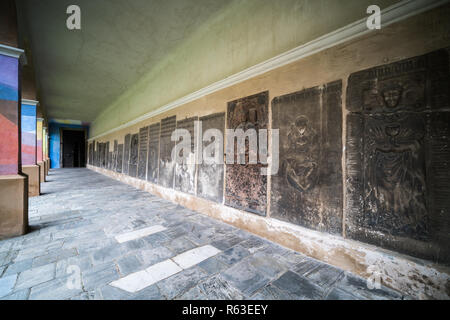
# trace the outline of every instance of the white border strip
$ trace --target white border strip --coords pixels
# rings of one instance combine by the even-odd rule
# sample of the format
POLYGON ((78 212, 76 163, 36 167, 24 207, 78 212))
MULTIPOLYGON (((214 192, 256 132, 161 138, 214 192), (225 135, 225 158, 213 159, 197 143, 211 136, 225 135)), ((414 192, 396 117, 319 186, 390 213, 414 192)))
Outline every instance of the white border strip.
POLYGON ((36 106, 39 104, 39 101, 26 99, 22 99, 21 102, 23 104, 29 105, 36 106))
POLYGON ((3 55, 16 58, 18 59, 24 52, 24 50, 22 49, 9 46, 0 44, 0 55, 3 55))
MULTIPOLYGON (((87 139, 90 141, 117 131, 121 130, 148 119, 215 92, 239 83, 272 70, 304 58, 368 33, 372 31, 368 29, 366 23, 367 19, 365 18, 360 20, 318 38, 305 44, 288 51, 247 69, 235 74, 192 93, 128 122, 94 137, 87 139)), ((450 0, 404 0, 382 10, 382 26, 384 27, 442 5, 448 3, 450 0)))

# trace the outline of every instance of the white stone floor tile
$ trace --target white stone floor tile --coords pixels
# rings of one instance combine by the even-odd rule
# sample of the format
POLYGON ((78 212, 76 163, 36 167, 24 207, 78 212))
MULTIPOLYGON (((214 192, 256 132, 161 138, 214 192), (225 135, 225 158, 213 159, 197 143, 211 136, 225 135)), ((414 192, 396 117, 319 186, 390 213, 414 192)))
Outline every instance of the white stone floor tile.
POLYGON ((130 292, 134 293, 139 291, 157 282, 167 278, 183 270, 179 266, 169 259, 156 264, 144 270, 137 272, 131 274, 125 277, 115 281, 110 284, 110 285, 121 289, 130 292))
POLYGON ((191 267, 217 254, 221 252, 221 251, 214 247, 210 245, 207 245, 193 249, 192 249, 172 258, 173 261, 178 264, 181 268, 186 269, 191 267))
POLYGON ((122 234, 115 236, 115 239, 120 243, 121 243, 133 240, 153 234, 166 230, 166 228, 160 225, 154 225, 156 226, 152 226, 145 228, 122 234))

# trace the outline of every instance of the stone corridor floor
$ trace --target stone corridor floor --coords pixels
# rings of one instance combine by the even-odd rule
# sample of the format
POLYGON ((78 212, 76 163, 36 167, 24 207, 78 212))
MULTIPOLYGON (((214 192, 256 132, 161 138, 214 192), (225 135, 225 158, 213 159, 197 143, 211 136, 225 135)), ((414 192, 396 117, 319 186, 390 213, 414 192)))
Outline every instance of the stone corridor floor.
POLYGON ((366 280, 283 247, 231 226, 86 169, 60 169, 51 171, 47 182, 42 185, 43 196, 30 199, 29 216, 31 232, 24 236, 0 241, 0 299, 358 299, 403 299, 401 294, 384 287, 372 290, 368 289, 366 280))

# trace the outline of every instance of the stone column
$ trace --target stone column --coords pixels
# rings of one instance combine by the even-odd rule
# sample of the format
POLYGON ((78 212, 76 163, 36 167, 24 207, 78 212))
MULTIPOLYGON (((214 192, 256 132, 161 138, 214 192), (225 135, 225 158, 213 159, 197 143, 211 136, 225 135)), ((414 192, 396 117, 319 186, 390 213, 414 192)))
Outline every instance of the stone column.
POLYGON ((37 164, 37 148, 36 125, 36 109, 38 101, 22 99, 21 122, 21 132, 22 136, 21 140, 22 144, 21 150, 22 162, 22 172, 28 176, 28 191, 30 197, 39 196, 40 194, 40 168, 37 164))
POLYGON ((22 174, 21 165, 21 120, 20 63, 19 58, 24 52, 17 47, 17 26, 15 4, 14 0, 1 0, 0 5, 0 239, 25 234, 28 228, 28 177, 22 174))
POLYGON ((45 166, 45 176, 48 176, 48 174, 50 166, 50 161, 48 155, 48 129, 49 128, 45 127, 43 129, 43 159, 45 166))
POLYGON ((45 178, 45 164, 43 160, 43 120, 45 120, 41 118, 37 118, 37 163, 40 167, 40 177, 41 183, 46 181, 45 178))

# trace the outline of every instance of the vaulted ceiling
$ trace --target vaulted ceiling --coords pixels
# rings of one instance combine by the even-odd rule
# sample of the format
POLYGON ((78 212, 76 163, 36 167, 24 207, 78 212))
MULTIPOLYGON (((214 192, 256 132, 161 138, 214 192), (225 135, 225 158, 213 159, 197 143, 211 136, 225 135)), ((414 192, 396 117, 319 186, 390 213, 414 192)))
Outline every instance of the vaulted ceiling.
POLYGON ((115 0, 17 0, 21 43, 30 50, 37 80, 38 96, 49 118, 80 120, 90 122, 108 105, 161 60, 168 55, 206 20, 228 5, 232 1, 202 0, 136 0, 130 1, 115 0), (66 26, 66 21, 69 16, 66 12, 68 5, 77 4, 81 9, 81 30, 69 30, 66 26))

